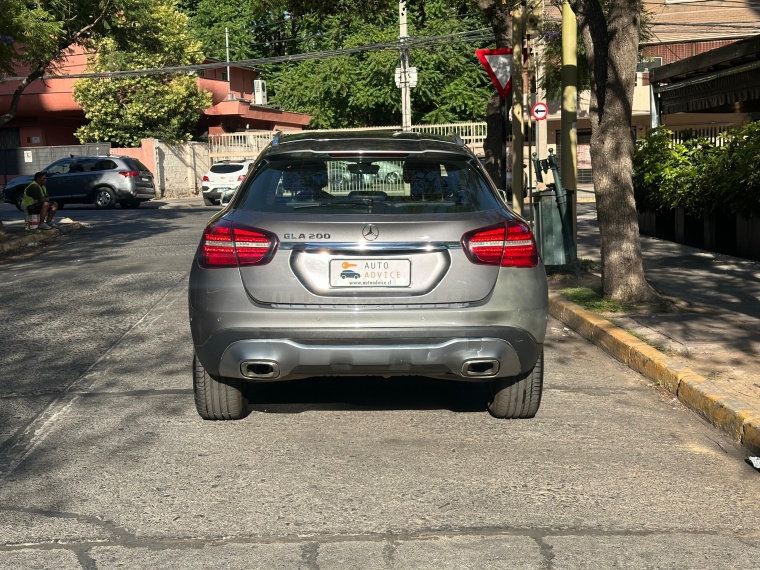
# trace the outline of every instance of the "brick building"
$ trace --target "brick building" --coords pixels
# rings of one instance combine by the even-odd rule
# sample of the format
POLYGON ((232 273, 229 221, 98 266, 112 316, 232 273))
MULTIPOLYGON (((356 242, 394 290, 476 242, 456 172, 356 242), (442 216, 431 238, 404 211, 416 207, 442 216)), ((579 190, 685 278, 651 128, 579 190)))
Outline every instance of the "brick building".
MULTIPOLYGON (((311 120, 309 115, 284 111, 268 106, 254 104, 254 81, 258 75, 255 69, 247 67, 231 67, 229 83, 226 69, 207 70, 197 78, 198 86, 212 94, 213 105, 201 113, 195 135, 250 130, 301 129, 311 120)), ((38 80, 28 86, 21 97, 17 115, 8 123, 0 127, 0 148, 48 146, 79 144, 74 133, 79 126, 86 123, 85 114, 73 99, 74 79, 56 79, 44 82, 38 80)), ((75 47, 59 68, 60 75, 83 73, 87 67, 87 56, 80 47, 75 47)), ((0 87, 0 113, 6 112, 18 82, 1 82, 0 87)), ((24 69, 18 69, 19 76, 24 73, 24 69)), ((215 62, 207 58, 206 63, 215 62)))
POLYGON ((760 34, 760 4, 746 0, 643 0, 644 8, 648 15, 651 37, 644 42, 643 56, 650 58, 662 58, 657 63, 665 65, 727 45, 737 40, 760 34))
MULTIPOLYGON (((641 60, 638 70, 634 92, 631 132, 636 139, 643 137, 652 125, 652 96, 649 83, 650 70, 731 44, 743 39, 760 34, 760 4, 743 0, 643 0, 651 36, 642 43, 641 60)), ((723 109, 699 112, 681 112, 662 116, 662 124, 675 131, 693 129, 710 136, 753 120, 751 113, 723 109)), ((591 129, 589 114, 590 93, 586 91, 578 94, 577 134, 578 138, 578 178, 580 183, 590 183, 592 179, 589 148, 591 129)), ((548 144, 560 154, 560 102, 549 102, 550 114, 547 121, 548 144)), ((561 18, 560 10, 547 6, 547 17, 556 20, 561 18)))
MULTIPOLYGON (((652 36, 644 42, 642 55, 644 62, 641 67, 655 68, 665 66, 730 45, 742 40, 760 35, 760 4, 746 0, 644 0, 644 7, 649 16, 649 25, 652 36)), ((699 112, 684 112, 664 114, 661 123, 674 130, 693 128, 705 134, 712 134, 752 121, 754 117, 740 108, 706 108, 699 112)))

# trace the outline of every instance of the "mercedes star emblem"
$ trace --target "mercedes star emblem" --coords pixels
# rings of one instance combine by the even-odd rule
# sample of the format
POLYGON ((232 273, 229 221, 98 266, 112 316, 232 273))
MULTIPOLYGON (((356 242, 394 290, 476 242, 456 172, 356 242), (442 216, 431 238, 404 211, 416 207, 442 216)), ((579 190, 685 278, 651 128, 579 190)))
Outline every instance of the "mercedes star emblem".
POLYGON ((377 239, 379 235, 379 231, 377 227, 373 224, 368 224, 363 227, 362 233, 363 237, 368 241, 373 241, 377 239))

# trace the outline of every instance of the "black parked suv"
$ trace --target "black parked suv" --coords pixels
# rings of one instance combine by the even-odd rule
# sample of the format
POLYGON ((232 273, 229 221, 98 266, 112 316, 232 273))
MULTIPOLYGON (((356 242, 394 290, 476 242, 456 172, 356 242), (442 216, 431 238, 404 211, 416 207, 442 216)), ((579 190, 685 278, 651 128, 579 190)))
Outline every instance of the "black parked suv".
MULTIPOLYGON (((76 156, 56 161, 43 170, 47 173, 47 189, 49 197, 60 205, 93 203, 97 208, 112 208, 118 203, 125 208, 136 208, 143 202, 155 198, 155 189, 153 176, 146 166, 135 158, 110 156, 76 156)), ((33 176, 21 176, 9 181, 3 192, 3 202, 15 204, 20 210, 24 190, 33 179, 33 176)))

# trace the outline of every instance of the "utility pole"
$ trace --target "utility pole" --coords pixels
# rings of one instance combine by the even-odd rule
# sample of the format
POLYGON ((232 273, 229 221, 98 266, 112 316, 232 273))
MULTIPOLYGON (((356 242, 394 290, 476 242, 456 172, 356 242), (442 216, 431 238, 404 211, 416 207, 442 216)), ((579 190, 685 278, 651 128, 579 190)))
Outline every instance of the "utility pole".
POLYGON ((577 241, 576 231, 577 209, 577 133, 576 129, 577 111, 577 19, 571 8, 568 0, 564 0, 562 7, 562 66, 561 70, 562 92, 561 127, 561 184, 566 189, 574 191, 572 204, 573 236, 577 241))
POLYGON ((405 0, 399 0, 400 52, 400 85, 402 97, 402 128, 405 132, 411 130, 411 112, 410 89, 409 62, 409 51, 407 45, 408 34, 407 31, 407 10, 405 0))
POLYGON ((513 38, 512 45, 513 54, 512 71, 512 204, 515 211, 522 216, 524 203, 523 172, 523 145, 524 139, 523 110, 523 40, 525 23, 524 19, 525 9, 522 5, 518 5, 513 12, 512 25, 513 38))
POLYGON ((227 100, 232 99, 231 90, 231 81, 230 68, 229 61, 230 63, 229 42, 229 30, 226 26, 225 31, 226 53, 227 72, 228 90, 227 100))

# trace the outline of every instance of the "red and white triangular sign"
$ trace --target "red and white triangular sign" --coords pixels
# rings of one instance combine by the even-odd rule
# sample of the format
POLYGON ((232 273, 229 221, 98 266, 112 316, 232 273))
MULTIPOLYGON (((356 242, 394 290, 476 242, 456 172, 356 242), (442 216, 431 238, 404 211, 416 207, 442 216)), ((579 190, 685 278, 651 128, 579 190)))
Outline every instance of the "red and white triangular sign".
POLYGON ((512 83, 512 52, 511 48, 499 48, 495 49, 479 49, 475 51, 478 58, 488 74, 501 97, 505 98, 511 93, 512 83))

